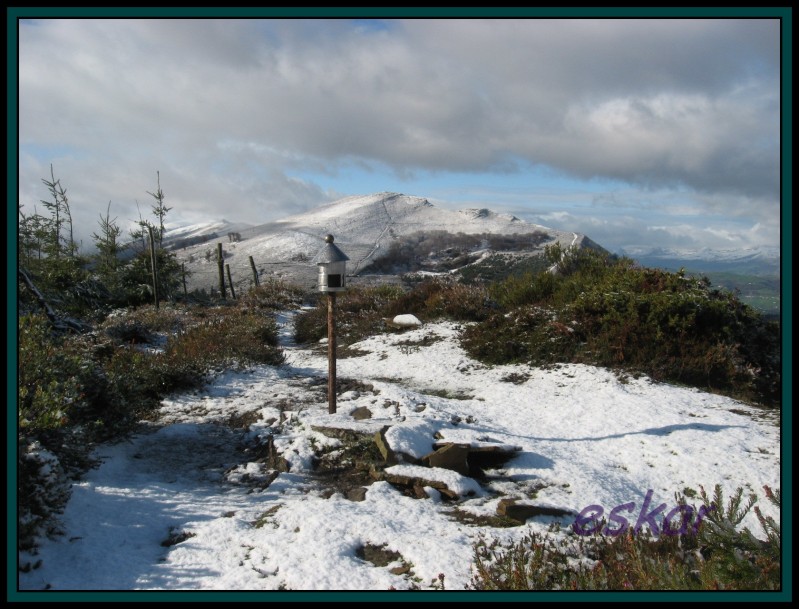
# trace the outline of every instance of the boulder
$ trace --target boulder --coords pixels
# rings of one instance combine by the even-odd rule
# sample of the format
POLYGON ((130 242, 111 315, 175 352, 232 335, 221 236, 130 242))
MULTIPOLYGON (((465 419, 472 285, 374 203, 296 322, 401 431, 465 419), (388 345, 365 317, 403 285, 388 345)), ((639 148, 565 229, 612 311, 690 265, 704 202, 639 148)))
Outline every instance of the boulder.
POLYGON ((358 502, 360 501, 364 501, 366 496, 367 488, 360 486, 352 488, 348 491, 346 496, 349 500, 358 502))
POLYGON ((359 407, 355 409, 349 414, 355 419, 358 420, 370 419, 372 416, 372 412, 366 407, 359 407))

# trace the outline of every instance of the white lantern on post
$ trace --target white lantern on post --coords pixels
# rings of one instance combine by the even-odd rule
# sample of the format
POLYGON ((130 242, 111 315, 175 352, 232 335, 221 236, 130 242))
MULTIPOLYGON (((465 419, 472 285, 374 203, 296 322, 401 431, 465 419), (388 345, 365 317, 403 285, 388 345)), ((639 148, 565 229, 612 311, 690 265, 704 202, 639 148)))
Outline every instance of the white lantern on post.
POLYGON ((334 414, 336 410, 336 347, 335 324, 335 307, 336 293, 346 290, 346 261, 350 259, 333 243, 334 239, 333 235, 328 234, 325 238, 326 244, 313 260, 319 267, 318 290, 328 294, 328 361, 329 365, 328 386, 328 400, 329 414, 334 414))
POLYGON ((320 251, 313 260, 319 267, 318 288, 320 292, 333 293, 346 290, 346 261, 350 259, 333 243, 334 239, 333 235, 328 234, 325 238, 326 245, 320 251))

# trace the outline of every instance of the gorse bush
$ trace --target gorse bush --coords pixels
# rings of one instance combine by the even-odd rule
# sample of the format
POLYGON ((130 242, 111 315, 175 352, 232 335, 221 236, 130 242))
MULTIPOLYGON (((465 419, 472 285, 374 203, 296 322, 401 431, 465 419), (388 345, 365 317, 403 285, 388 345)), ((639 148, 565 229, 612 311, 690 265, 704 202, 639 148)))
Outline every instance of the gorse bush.
POLYGON ((403 294, 388 304, 384 311, 387 317, 408 313, 414 314, 421 319, 431 321, 439 319, 448 319, 458 321, 478 321, 486 318, 494 306, 485 288, 481 286, 469 286, 451 281, 438 279, 422 282, 409 292, 403 294))

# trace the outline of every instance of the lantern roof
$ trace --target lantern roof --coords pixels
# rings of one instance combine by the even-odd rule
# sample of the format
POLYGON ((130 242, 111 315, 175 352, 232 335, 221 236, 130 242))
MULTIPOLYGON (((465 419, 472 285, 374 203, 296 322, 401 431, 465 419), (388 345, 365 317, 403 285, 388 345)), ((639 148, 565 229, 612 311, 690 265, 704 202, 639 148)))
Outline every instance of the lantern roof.
POLYGON ((349 257, 347 256, 333 243, 334 239, 333 235, 328 234, 325 238, 326 243, 313 259, 313 263, 320 264, 327 264, 337 262, 341 262, 349 260, 349 257))

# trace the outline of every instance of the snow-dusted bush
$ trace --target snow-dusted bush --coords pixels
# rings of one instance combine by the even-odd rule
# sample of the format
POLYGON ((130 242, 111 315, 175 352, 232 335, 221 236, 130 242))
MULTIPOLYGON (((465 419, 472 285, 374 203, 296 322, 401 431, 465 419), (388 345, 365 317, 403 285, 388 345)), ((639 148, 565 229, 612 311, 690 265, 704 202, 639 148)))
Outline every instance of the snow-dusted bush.
POLYGON ((69 496, 69 484, 58 458, 51 452, 42 447, 39 442, 31 440, 21 441, 18 447, 18 517, 19 549, 28 549, 34 546, 36 538, 60 532, 56 516, 63 509, 69 496))

